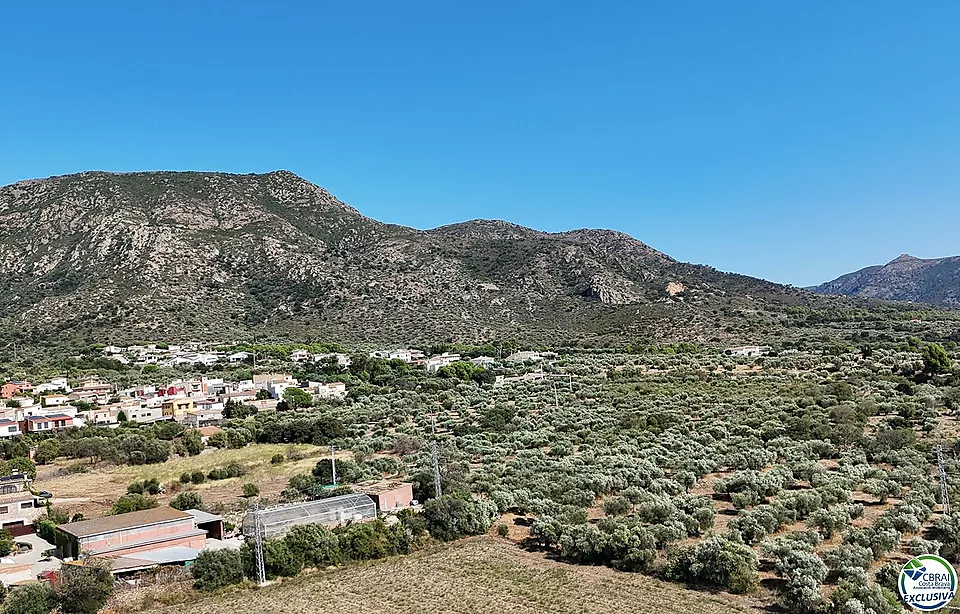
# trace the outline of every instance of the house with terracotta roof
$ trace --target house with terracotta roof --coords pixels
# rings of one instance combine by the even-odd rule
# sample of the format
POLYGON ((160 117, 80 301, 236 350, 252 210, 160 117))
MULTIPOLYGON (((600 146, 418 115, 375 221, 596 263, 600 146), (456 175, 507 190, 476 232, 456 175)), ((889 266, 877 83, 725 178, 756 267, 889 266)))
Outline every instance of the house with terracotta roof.
POLYGON ((206 545, 207 531, 198 527, 196 516, 167 506, 59 525, 56 530, 56 540, 58 552, 61 558, 75 558, 82 554, 91 557, 121 557, 176 548, 203 549, 206 545))
POLYGON ((13 380, 3 384, 0 388, 0 398, 6 399, 8 400, 20 395, 32 393, 33 387, 29 382, 13 380))

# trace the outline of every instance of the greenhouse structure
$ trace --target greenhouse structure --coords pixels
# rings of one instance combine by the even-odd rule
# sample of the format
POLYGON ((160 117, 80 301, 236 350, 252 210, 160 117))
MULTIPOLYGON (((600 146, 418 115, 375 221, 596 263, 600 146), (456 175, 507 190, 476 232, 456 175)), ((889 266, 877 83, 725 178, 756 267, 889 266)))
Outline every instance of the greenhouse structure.
MULTIPOLYGON (((319 524, 334 526, 352 521, 377 519, 377 509, 373 500, 366 494, 357 493, 323 499, 279 506, 260 510, 259 515, 263 528, 263 535, 267 538, 281 537, 294 526, 305 524, 319 524)), ((251 511, 242 520, 242 531, 245 537, 254 537, 254 515, 251 511)))

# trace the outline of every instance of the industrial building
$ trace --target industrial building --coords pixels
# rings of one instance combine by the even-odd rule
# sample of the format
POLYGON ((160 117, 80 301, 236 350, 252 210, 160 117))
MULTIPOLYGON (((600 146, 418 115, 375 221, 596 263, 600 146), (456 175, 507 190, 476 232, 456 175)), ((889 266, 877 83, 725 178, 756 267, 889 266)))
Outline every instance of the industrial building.
MULTIPOLYGON (((346 495, 298 503, 289 504, 261 510, 259 514, 263 529, 263 535, 267 538, 282 537, 294 526, 305 524, 320 524, 330 526, 373 519, 377 519, 377 508, 370 496, 360 493, 346 495)), ((247 537, 254 537, 254 529, 253 512, 245 516, 241 525, 243 534, 247 537)))
POLYGON ((167 507, 159 507, 151 509, 65 524, 58 526, 56 540, 60 558, 75 558, 82 554, 93 557, 124 557, 129 555, 181 547, 198 550, 206 546, 207 530, 198 527, 196 517, 190 513, 167 507))

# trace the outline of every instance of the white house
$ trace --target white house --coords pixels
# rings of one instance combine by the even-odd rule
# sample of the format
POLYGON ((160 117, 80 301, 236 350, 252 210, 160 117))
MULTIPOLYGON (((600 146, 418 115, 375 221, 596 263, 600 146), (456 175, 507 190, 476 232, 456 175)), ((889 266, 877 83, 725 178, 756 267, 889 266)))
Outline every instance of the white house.
POLYGON ((297 349, 292 351, 290 357, 291 361, 296 362, 300 362, 308 360, 312 357, 309 351, 302 349, 297 349))
POLYGON ((147 424, 159 421, 165 419, 163 412, 162 407, 142 407, 138 408, 131 408, 129 413, 125 412, 126 416, 129 421, 143 424, 147 424))
POLYGON ((471 359, 470 361, 472 364, 485 367, 488 367, 496 364, 497 361, 493 357, 481 356, 471 359))
POLYGON ((41 396, 41 402, 44 407, 57 407, 68 404, 70 402, 70 398, 65 394, 49 394, 41 396))
POLYGON ((284 391, 288 388, 296 384, 286 381, 272 381, 266 383, 266 389, 274 399, 280 399, 284 391))
POLYGON ((408 363, 423 356, 423 352, 419 350, 400 348, 402 349, 388 350, 378 350, 370 353, 370 357, 391 360, 400 360, 408 363))
POLYGON ((308 390, 313 393, 316 398, 324 399, 325 398, 344 398, 346 395, 345 383, 341 382, 322 383, 318 382, 308 382, 308 390))
POLYGON ((194 402, 194 407, 200 411, 209 412, 222 411, 224 408, 224 402, 217 399, 211 399, 199 399, 194 402))
POLYGON ((0 438, 6 438, 20 436, 22 433, 20 429, 19 423, 15 420, 7 418, 0 418, 0 438))
POLYGON ((768 352, 771 348, 768 346, 740 346, 736 347, 728 348, 723 353, 730 356, 747 357, 756 357, 761 356, 768 352))
POLYGON ((442 367, 447 366, 462 359, 459 354, 445 352, 438 356, 434 356, 424 359, 423 364, 427 371, 434 372, 438 371, 442 367))
POLYGON ((244 351, 240 351, 235 353, 227 355, 227 359, 229 363, 234 364, 243 362, 251 358, 253 355, 252 353, 244 351))
POLYGON ((72 391, 72 390, 67 381, 67 377, 55 377, 46 383, 40 384, 34 387, 34 394, 43 394, 56 391, 63 391, 68 394, 72 391))

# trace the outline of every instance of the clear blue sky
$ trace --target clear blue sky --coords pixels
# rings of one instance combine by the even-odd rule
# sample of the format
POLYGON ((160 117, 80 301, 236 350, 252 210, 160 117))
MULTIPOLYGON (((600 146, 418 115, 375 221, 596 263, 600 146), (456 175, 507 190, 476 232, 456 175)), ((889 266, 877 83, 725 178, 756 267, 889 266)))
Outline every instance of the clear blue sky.
POLYGON ((85 170, 192 169, 255 172, 286 168, 322 185, 372 218, 424 228, 480 217, 501 218, 552 232, 581 227, 615 227, 677 258, 803 286, 908 252, 923 257, 960 254, 960 7, 956 0, 843 2, 698 1, 354 2, 72 2, 5 2, 0 11, 0 183, 85 170))

